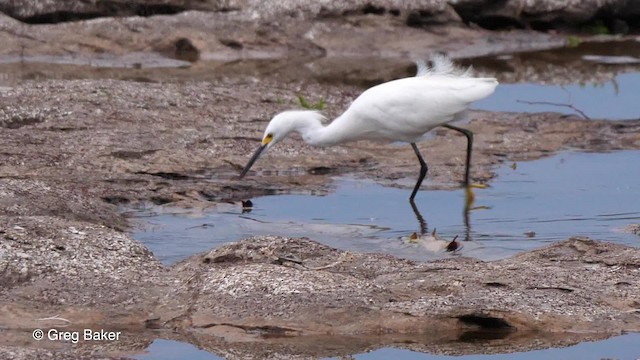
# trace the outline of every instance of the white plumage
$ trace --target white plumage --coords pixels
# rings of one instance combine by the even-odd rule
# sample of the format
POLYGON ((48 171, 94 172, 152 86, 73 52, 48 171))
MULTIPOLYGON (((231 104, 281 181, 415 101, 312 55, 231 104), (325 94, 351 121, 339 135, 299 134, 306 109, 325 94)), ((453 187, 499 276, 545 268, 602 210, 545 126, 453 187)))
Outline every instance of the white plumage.
POLYGON ((462 71, 454 66, 450 60, 443 56, 432 57, 433 67, 429 68, 423 63, 417 62, 417 76, 390 81, 370 88, 357 97, 345 112, 325 127, 321 122, 325 119, 319 112, 303 110, 286 111, 276 115, 270 122, 265 130, 262 143, 241 174, 242 178, 264 150, 286 137, 290 132, 299 132, 306 143, 315 146, 331 146, 347 142, 359 140, 403 141, 411 143, 421 164, 421 175, 410 198, 413 199, 427 171, 426 164, 414 143, 426 133, 436 127, 443 126, 461 132, 467 136, 468 144, 465 184, 469 186, 469 166, 471 152, 472 136, 468 130, 455 127, 447 124, 463 116, 469 105, 492 94, 499 82, 493 78, 475 78, 471 76, 471 70, 462 71))

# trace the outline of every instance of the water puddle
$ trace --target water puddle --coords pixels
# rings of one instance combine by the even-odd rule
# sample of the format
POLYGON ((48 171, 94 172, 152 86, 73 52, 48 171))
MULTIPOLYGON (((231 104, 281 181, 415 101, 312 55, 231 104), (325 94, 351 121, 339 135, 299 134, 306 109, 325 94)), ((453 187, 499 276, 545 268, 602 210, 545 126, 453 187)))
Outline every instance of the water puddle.
POLYGON ((572 114, 593 119, 610 119, 615 120, 636 119, 640 118, 640 108, 637 103, 640 92, 640 72, 635 72, 618 75, 609 81, 602 83, 591 83, 563 85, 545 85, 529 83, 509 84, 502 83, 496 90, 493 96, 474 103, 473 108, 484 110, 518 112, 556 112, 566 114, 572 114))
POLYGON ((601 119, 640 119, 640 109, 637 105, 637 95, 640 91, 640 41, 622 41, 620 42, 596 42, 580 43, 575 46, 550 50, 482 57, 462 61, 467 65, 472 65, 479 73, 498 77, 501 82, 494 95, 474 104, 479 109, 498 111, 531 112, 557 112, 601 119))
MULTIPOLYGON (((640 167, 633 165, 640 163, 640 151, 621 151, 607 154, 569 152, 541 160, 511 164, 500 169, 490 188, 476 190, 475 210, 465 211, 463 190, 450 191, 425 189, 415 198, 419 214, 425 221, 427 234, 435 229, 440 238, 449 240, 457 236, 464 247, 455 253, 491 261, 576 235, 636 246, 640 245, 639 237, 620 231, 626 225, 640 222, 640 167)), ((168 264, 226 243, 257 235, 305 236, 333 247, 360 252, 382 252, 405 258, 425 261, 451 255, 429 239, 407 239, 414 232, 421 233, 421 225, 408 200, 410 189, 384 187, 369 181, 339 178, 334 183, 335 191, 320 195, 292 194, 265 196, 251 199, 253 206, 249 213, 239 204, 219 204, 205 210, 191 211, 155 206, 135 209, 131 215, 148 222, 147 228, 132 235, 151 249, 160 260, 168 264)))
POLYGON ((223 358, 202 350, 191 344, 172 340, 156 339, 145 349, 145 353, 140 355, 131 356, 132 359, 145 360, 168 360, 181 359, 204 360, 214 360, 223 359, 223 358))
POLYGON ((627 334, 602 341, 592 342, 585 342, 565 348, 554 348, 524 352, 501 354, 480 354, 457 356, 428 354, 407 350, 391 348, 385 348, 362 354, 357 354, 352 356, 353 359, 369 360, 392 359, 392 358, 410 360, 451 360, 455 359, 462 360, 483 360, 487 359, 496 360, 504 359, 515 360, 548 359, 637 359, 640 354, 640 334, 627 334))
MULTIPOLYGON (((505 359, 519 360, 542 359, 626 359, 630 360, 637 359, 640 354, 640 334, 634 333, 610 338, 605 340, 592 342, 585 342, 562 348, 554 348, 502 354, 482 354, 482 348, 491 348, 491 342, 479 343, 477 347, 477 354, 467 355, 438 355, 390 347, 381 348, 369 352, 353 354, 347 356, 327 358, 325 359, 350 359, 373 360, 391 359, 450 360, 456 359, 463 360, 505 359)), ((157 360, 182 358, 206 360, 224 359, 219 356, 199 349, 190 344, 169 340, 157 339, 146 349, 144 354, 131 357, 140 360, 157 360)))

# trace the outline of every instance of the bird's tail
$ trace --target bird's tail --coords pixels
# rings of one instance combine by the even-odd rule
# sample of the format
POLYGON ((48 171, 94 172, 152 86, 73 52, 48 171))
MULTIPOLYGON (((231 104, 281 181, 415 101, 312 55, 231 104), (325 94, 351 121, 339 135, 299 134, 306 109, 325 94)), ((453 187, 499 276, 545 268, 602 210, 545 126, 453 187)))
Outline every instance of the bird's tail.
POLYGON ((436 54, 432 55, 430 60, 432 65, 430 68, 423 59, 414 60, 417 67, 416 77, 435 75, 447 75, 459 77, 470 77, 474 74, 471 66, 466 69, 459 68, 452 62, 450 58, 445 55, 437 52, 436 54))

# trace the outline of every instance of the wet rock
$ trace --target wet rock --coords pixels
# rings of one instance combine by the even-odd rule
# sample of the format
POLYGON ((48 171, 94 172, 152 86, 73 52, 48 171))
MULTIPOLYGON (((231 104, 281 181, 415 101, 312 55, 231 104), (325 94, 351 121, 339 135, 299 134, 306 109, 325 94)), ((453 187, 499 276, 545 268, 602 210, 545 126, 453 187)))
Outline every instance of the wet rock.
MULTIPOLYGON (((0 4, 0 11, 12 17, 28 23, 54 23, 103 17, 122 16, 146 16, 162 14, 176 14, 184 11, 193 10, 216 12, 232 12, 244 19, 260 19, 267 20, 284 17, 297 18, 334 18, 357 15, 391 16, 404 18, 408 25, 417 26, 457 22, 462 18, 465 22, 474 22, 486 28, 499 29, 510 27, 524 28, 529 27, 544 29, 551 28, 558 24, 581 24, 597 18, 614 19, 610 26, 612 30, 616 28, 615 24, 623 19, 631 19, 640 13, 640 8, 635 2, 626 0, 588 1, 567 1, 549 0, 539 1, 511 0, 498 3, 486 0, 421 0, 403 1, 363 0, 345 2, 328 0, 320 1, 264 1, 250 0, 222 1, 212 0, 195 2, 176 0, 148 0, 126 1, 118 0, 94 2, 51 0, 45 2, 4 0, 0 4)), ((618 31, 621 25, 617 24, 618 31)))
POLYGON ((222 11, 230 9, 226 6, 226 1, 209 0, 201 1, 165 0, 138 0, 134 1, 122 0, 98 1, 68 1, 62 0, 30 1, 2 0, 0 4, 0 11, 10 16, 26 23, 38 24, 49 23, 55 23, 103 17, 132 16, 147 16, 167 14, 174 14, 189 10, 222 11))
POLYGON ((189 39, 185 38, 180 38, 174 42, 175 48, 175 58, 187 61, 194 62, 198 60, 200 56, 199 50, 197 48, 189 39))
POLYGON ((434 25, 457 23, 463 21, 451 6, 447 6, 436 10, 415 9, 409 12, 406 18, 406 25, 413 27, 430 27, 434 25))
POLYGON ((252 19, 267 21, 284 17, 306 19, 343 18, 356 15, 387 16, 401 18, 408 26, 420 26, 461 22, 472 22, 489 29, 530 28, 545 30, 566 25, 575 26, 599 20, 609 32, 625 32, 636 22, 640 9, 636 2, 624 0, 590 1, 565 1, 551 0, 537 1, 513 0, 498 2, 483 0, 426 0, 404 1, 363 0, 344 2, 327 0, 321 1, 286 1, 268 2, 253 0, 221 1, 213 0, 195 2, 179 0, 157 0, 77 2, 50 0, 45 2, 5 0, 0 2, 0 11, 23 22, 35 24, 64 22, 102 17, 125 16, 146 16, 164 14, 175 14, 190 10, 226 13, 231 13, 245 20, 252 19))
MULTIPOLYGON (((159 54, 171 59, 185 60, 192 63, 199 60, 231 61, 241 59, 290 58, 295 55, 313 57, 345 55, 351 57, 374 55, 379 58, 425 58, 435 51, 444 51, 453 56, 473 56, 563 46, 566 41, 565 37, 529 31, 505 33, 486 32, 476 27, 462 24, 459 14, 452 6, 466 6, 462 3, 440 0, 390 1, 310 2, 288 1, 187 2, 185 8, 193 7, 204 11, 177 11, 175 15, 146 17, 135 16, 95 19, 54 24, 48 23, 35 26, 18 22, 0 13, 0 20, 4 30, 0 35, 3 45, 0 54, 8 57, 4 62, 49 62, 143 68, 160 66, 190 66, 191 64, 173 64, 158 58, 159 54), (134 62, 120 58, 131 53, 143 54, 134 62)), ((22 2, 6 1, 6 12, 19 17, 40 9, 43 13, 32 17, 45 16, 47 6, 52 6, 55 14, 78 18, 99 16, 90 8, 104 6, 105 2, 78 2, 54 1, 23 8, 15 5, 22 2), (85 13, 73 13, 71 9, 55 12, 55 7, 90 7, 85 13)), ((147 2, 115 2, 112 11, 136 14, 136 7, 145 8, 147 2)), ((160 3, 170 9, 184 2, 150 2, 161 8, 160 3)), ((470 13, 481 13, 473 8, 470 13)))
POLYGON ((583 340, 640 329, 638 312, 640 249, 575 238, 504 260, 485 262, 459 257, 428 263, 417 263, 379 254, 357 254, 337 250, 306 239, 274 237, 256 237, 222 246, 205 254, 196 255, 167 270, 154 261, 147 250, 134 243, 126 235, 94 226, 39 217, 1 218, 2 245, 0 307, 4 338, 0 355, 13 354, 11 358, 29 358, 59 351, 55 349, 22 349, 25 333, 17 329, 55 328, 70 322, 76 327, 95 328, 115 327, 126 334, 121 341, 102 343, 81 342, 64 348, 66 358, 80 358, 84 353, 117 354, 142 350, 157 336, 196 343, 212 352, 250 355, 274 353, 320 357, 346 355, 391 344, 403 343, 411 350, 445 354, 467 354, 480 351, 487 343, 464 343, 463 338, 486 332, 493 334, 492 351, 518 351, 571 344, 583 340), (28 269, 28 277, 9 282, 18 257, 28 269), (50 237, 66 244, 62 255, 50 256, 50 237), (147 332, 148 327, 172 329, 168 332, 147 332), (29 252, 29 259, 16 255, 29 252), (277 260, 294 257, 296 261, 277 260))
POLYGON ((463 258, 452 258, 431 263, 416 263, 378 254, 358 254, 339 251, 308 240, 276 237, 255 237, 218 248, 205 255, 195 256, 174 266, 172 270, 179 280, 176 287, 161 300, 161 314, 169 326, 186 330, 215 334, 225 326, 235 327, 248 337, 291 336, 296 335, 421 333, 434 328, 461 333, 473 328, 515 331, 565 332, 639 330, 640 320, 633 313, 637 310, 640 287, 617 286, 622 283, 636 284, 640 263, 640 250, 579 238, 575 238, 541 249, 499 261, 484 262, 463 258), (278 263, 275 258, 292 253, 301 261, 278 263), (234 261, 201 261, 205 259, 229 259, 232 253, 234 261), (489 285, 501 277, 501 286, 489 285))
POLYGON ((158 291, 167 280, 161 278, 166 273, 148 250, 124 234, 100 225, 95 225, 48 216, 11 216, 1 215, 0 220, 1 237, 0 246, 0 310, 3 326, 12 328, 31 329, 69 325, 76 327, 100 325, 105 328, 112 326, 126 326, 141 328, 150 311, 158 291))
MULTIPOLYGON (((634 1, 620 0, 612 0, 598 1, 594 0, 582 1, 544 0, 538 1, 510 0, 497 3, 483 0, 454 0, 449 2, 465 21, 477 23, 481 26, 489 29, 516 28, 530 28, 545 30, 560 27, 580 25, 596 21, 597 19, 610 21, 611 18, 619 17, 625 19, 633 19, 640 11, 634 1)), ((604 28, 609 31, 614 29, 612 22, 611 29, 604 28)))
MULTIPOLYGON (((250 18, 240 19, 227 13, 189 11, 172 16, 108 18, 53 24, 31 25, 18 23, 0 13, 0 20, 5 30, 0 36, 4 45, 0 50, 0 54, 17 61, 57 62, 109 67, 132 67, 143 68, 159 66, 159 53, 168 58, 186 60, 192 62, 199 59, 228 61, 240 58, 272 58, 303 53, 317 56, 319 50, 312 42, 302 37, 309 25, 300 21, 292 25, 291 35, 286 34, 284 28, 261 24, 250 18), (131 54, 145 54, 134 64, 120 58, 131 54), (230 47, 223 43, 229 39, 233 39, 243 47, 234 46, 230 47), (154 59, 149 63, 148 58, 154 59)), ((160 66, 176 66, 169 63, 160 66)))
POLYGON ((196 10, 218 12, 240 12, 244 18, 271 18, 277 16, 293 16, 314 17, 341 16, 360 13, 365 14, 383 15, 388 12, 396 16, 405 11, 428 11, 432 13, 442 12, 447 6, 447 2, 443 0, 417 0, 405 1, 361 0, 345 2, 327 0, 321 1, 269 1, 247 0, 228 1, 210 0, 196 2, 177 0, 142 0, 130 1, 116 0, 95 2, 52 0, 44 2, 22 2, 11 0, 3 0, 0 4, 0 10, 10 16, 28 23, 53 23, 111 16, 147 16, 165 14, 174 14, 189 10, 196 10))

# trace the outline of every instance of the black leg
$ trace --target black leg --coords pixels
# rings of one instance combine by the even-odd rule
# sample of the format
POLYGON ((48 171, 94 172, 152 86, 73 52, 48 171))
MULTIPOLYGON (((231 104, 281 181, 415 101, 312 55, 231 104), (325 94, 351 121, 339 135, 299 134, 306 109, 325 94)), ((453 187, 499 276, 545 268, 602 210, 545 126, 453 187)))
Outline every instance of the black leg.
POLYGON ((443 127, 445 127, 457 131, 465 135, 467 139, 467 150, 466 157, 465 172, 464 185, 469 187, 470 183, 470 170, 471 158, 473 142, 473 133, 469 130, 446 124, 443 127))
POLYGON ((427 173, 428 169, 427 165, 423 158, 422 157, 416 144, 415 143, 411 143, 411 145, 421 165, 419 177, 410 197, 410 201, 413 201, 420 187, 423 180, 427 173))
POLYGON ((470 207, 471 203, 469 201, 467 197, 465 200, 465 204, 463 212, 463 218, 465 230, 465 236, 464 240, 467 241, 471 241, 471 233, 470 212, 470 207))
POLYGON ((424 218, 418 209, 413 199, 410 199, 410 204, 414 213, 415 216, 418 221, 420 229, 420 235, 424 235, 426 233, 427 229, 427 224, 424 218))

